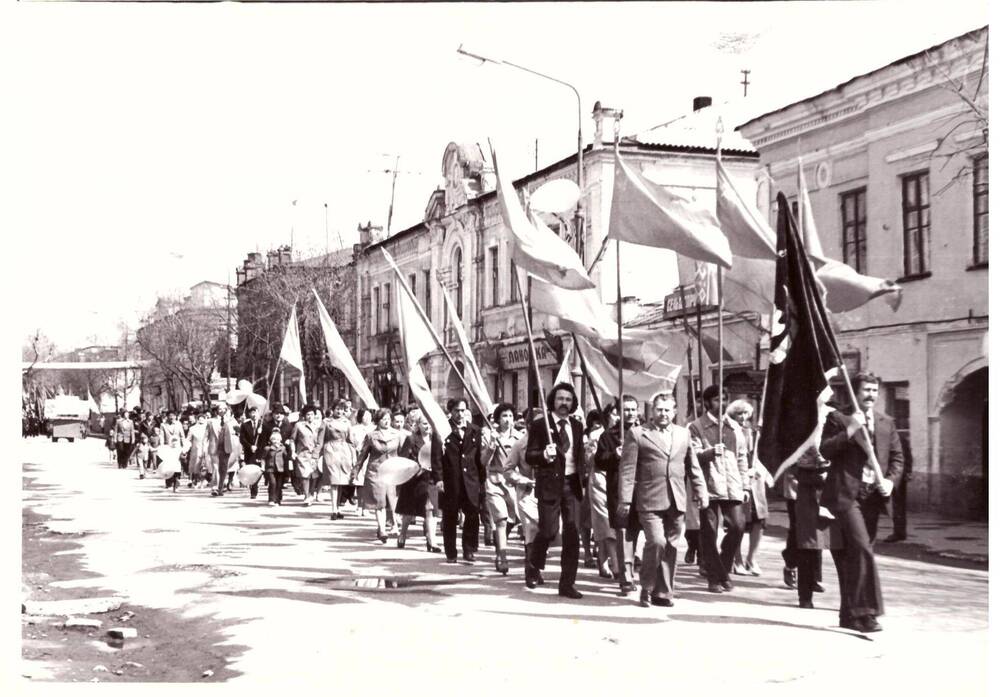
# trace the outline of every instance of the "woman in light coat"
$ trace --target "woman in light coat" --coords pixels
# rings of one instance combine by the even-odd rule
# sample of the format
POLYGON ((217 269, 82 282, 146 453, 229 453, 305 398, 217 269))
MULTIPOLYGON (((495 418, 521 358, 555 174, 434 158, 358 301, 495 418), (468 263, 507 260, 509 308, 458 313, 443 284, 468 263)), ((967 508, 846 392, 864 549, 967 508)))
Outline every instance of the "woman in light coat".
POLYGON ((358 503, 367 510, 374 510, 377 529, 377 537, 384 545, 387 541, 387 518, 395 525, 396 486, 384 484, 379 475, 379 466, 387 459, 396 454, 402 440, 400 432, 391 426, 392 414, 390 409, 380 408, 375 417, 376 428, 367 436, 359 453, 355 471, 364 471, 364 483, 358 503))

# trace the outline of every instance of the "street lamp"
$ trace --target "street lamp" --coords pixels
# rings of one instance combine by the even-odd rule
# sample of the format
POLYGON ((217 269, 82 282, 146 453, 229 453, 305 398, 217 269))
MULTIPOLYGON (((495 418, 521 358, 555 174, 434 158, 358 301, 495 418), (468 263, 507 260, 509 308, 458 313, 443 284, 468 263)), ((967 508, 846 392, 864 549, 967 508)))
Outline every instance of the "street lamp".
POLYGON ((577 144, 577 184, 581 191, 581 199, 578 199, 574 218, 574 228, 577 250, 582 262, 584 260, 584 248, 582 236, 582 215, 581 211, 583 184, 583 157, 582 134, 582 104, 579 92, 572 84, 546 74, 501 58, 493 58, 467 51, 461 44, 456 51, 461 55, 480 61, 480 64, 491 63, 517 69, 562 85, 572 90, 576 98, 578 106, 577 111, 578 121, 577 144))

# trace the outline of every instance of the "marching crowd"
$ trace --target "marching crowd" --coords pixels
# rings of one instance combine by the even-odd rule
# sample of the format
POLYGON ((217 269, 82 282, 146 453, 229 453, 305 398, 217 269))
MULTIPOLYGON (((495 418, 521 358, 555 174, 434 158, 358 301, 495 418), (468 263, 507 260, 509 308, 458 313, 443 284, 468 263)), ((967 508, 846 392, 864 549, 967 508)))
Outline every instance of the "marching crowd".
MULTIPOLYGON (((628 395, 581 420, 576 395, 571 385, 560 382, 547 394, 548 424, 537 407, 520 411, 510 404, 500 403, 487 420, 471 415, 466 399, 452 398, 447 405, 451 433, 436 433, 420 408, 357 410, 345 399, 324 412, 312 403, 301 408, 294 423, 287 405, 274 404, 266 417, 255 406, 246 406, 238 416, 225 403, 203 411, 119 414, 107 441, 122 470, 134 464, 142 479, 161 464, 165 446, 180 452, 180 467, 165 473, 165 486, 176 492, 184 475, 188 486, 221 498, 232 491, 235 477, 248 486, 250 499, 257 499, 260 479, 266 483, 268 507, 290 504, 283 491, 290 486, 302 507, 317 503, 321 491, 329 490, 330 520, 344 519, 342 508, 373 516, 377 541, 385 545, 393 534, 398 548, 406 547, 411 526, 421 517, 427 552, 444 553, 447 562, 475 562, 482 528, 484 546, 493 547, 495 570, 506 575, 510 570, 508 550, 516 530, 524 546, 524 583, 531 589, 543 584, 549 546, 561 533, 558 596, 582 598, 575 586, 580 559, 625 596, 637 591, 641 607, 674 605, 675 575, 682 539, 686 544, 684 563, 697 564, 711 594, 734 591, 733 575, 761 575, 756 555, 768 516, 766 489, 776 483, 757 459, 752 404, 711 386, 703 391, 699 415, 685 427, 674 424, 677 406, 674 396, 661 393, 652 399, 649 419, 641 419, 638 400, 628 395), (397 455, 420 467, 398 482, 397 455)), ((822 591, 820 550, 830 549, 837 571, 841 597, 840 626, 860 632, 878 631, 883 602, 872 549, 879 515, 888 512, 888 487, 875 483, 866 467, 869 455, 859 429, 867 429, 886 480, 897 482, 902 473, 902 450, 892 419, 873 411, 879 379, 860 372, 852 381, 862 412, 829 414, 820 441, 780 478, 790 520, 783 570, 785 585, 798 589, 799 607, 812 608, 812 594, 822 591)))

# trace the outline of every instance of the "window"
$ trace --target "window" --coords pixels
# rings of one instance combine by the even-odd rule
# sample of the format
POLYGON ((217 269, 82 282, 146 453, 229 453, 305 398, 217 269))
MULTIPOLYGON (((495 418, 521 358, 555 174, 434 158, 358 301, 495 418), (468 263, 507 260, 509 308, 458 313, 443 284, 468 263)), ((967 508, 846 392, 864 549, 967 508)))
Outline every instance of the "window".
POLYGON ((409 284, 410 290, 414 297, 416 297, 416 291, 417 281, 416 274, 409 274, 409 284))
POLYGON ((928 254, 929 250, 930 218, 929 173, 926 171, 902 177, 904 264, 904 276, 915 276, 929 273, 928 254))
POLYGON ((376 285, 373 289, 372 313, 373 321, 373 335, 378 334, 381 328, 381 315, 379 309, 381 307, 380 292, 380 288, 376 285))
POLYGON ((431 316, 431 271, 428 269, 424 269, 424 303, 425 305, 424 309, 429 319, 431 316))
POLYGON ((982 155, 973 160, 973 190, 974 236, 973 263, 977 265, 988 263, 988 215, 988 156, 982 155))
POLYGON ((517 405, 520 403, 518 397, 518 373, 513 371, 510 375, 510 387, 509 400, 511 404, 517 405))
POLYGON ((841 194, 840 201, 842 228, 842 254, 843 262, 851 266, 860 274, 866 274, 866 189, 859 189, 841 194))
POLYGON ((464 275, 462 249, 459 246, 455 251, 453 256, 452 273, 452 278, 454 285, 454 296, 453 300, 456 312, 460 320, 463 316, 463 305, 462 301, 463 295, 464 275))
POLYGON ((517 268, 513 258, 510 262, 510 279, 509 302, 513 303, 518 301, 517 293, 518 283, 517 268))
POLYGON ((491 247, 489 251, 491 282, 491 288, 490 305, 495 306, 499 305, 499 260, 498 247, 491 247))
POLYGON ((383 286, 383 305, 382 305, 384 312, 384 327, 385 331, 390 330, 392 323, 390 318, 391 316, 391 305, 390 284, 386 282, 383 286))

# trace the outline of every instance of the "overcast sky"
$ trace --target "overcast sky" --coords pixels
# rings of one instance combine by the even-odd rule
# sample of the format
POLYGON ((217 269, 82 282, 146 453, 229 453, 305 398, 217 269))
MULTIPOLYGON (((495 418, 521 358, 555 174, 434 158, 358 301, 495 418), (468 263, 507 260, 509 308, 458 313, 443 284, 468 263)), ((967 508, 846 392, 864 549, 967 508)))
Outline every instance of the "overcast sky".
POLYGON ((327 242, 324 202, 328 204, 330 248, 356 242, 359 221, 386 222, 394 157, 401 157, 392 230, 399 231, 420 221, 429 195, 441 180, 441 157, 448 142, 503 142, 515 177, 533 170, 536 137, 541 166, 575 153, 576 105, 570 90, 518 71, 475 63, 456 54, 457 45, 546 72, 575 85, 582 95, 585 143, 592 139, 592 103, 624 109, 623 133, 633 133, 687 112, 695 95, 711 95, 717 102, 742 98, 741 69, 750 69, 750 96, 758 113, 814 94, 851 77, 987 23, 986 3, 952 0, 945 2, 716 3, 505 5, 17 4, 4 11, 13 70, 8 133, 14 227, 7 232, 21 246, 15 281, 39 296, 21 304, 21 337, 39 327, 63 348, 112 339, 121 318, 133 324, 161 293, 178 293, 203 279, 224 282, 249 251, 264 250, 294 238, 297 250, 323 251, 327 242))

